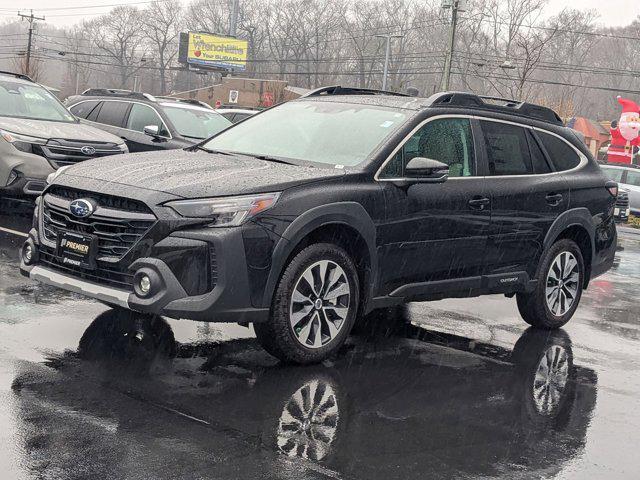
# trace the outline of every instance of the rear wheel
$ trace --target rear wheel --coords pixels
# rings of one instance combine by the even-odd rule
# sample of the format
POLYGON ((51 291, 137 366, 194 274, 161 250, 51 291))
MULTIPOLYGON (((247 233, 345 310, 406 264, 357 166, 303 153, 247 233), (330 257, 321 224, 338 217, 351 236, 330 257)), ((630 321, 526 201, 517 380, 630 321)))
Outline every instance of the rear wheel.
POLYGON ((313 363, 323 360, 342 346, 350 331, 358 309, 359 297, 359 284, 355 265, 347 253, 337 245, 321 243, 306 247, 294 257, 286 268, 277 287, 273 302, 269 321, 254 325, 258 340, 269 353, 284 361, 298 363, 313 363))
POLYGON ((531 325, 539 328, 552 329, 558 328, 567 323, 572 317, 579 304, 581 298, 584 281, 584 264, 581 252, 577 244, 570 239, 564 239, 554 243, 542 257, 538 271, 538 283, 534 292, 517 294, 517 302, 520 313, 525 321, 531 325))

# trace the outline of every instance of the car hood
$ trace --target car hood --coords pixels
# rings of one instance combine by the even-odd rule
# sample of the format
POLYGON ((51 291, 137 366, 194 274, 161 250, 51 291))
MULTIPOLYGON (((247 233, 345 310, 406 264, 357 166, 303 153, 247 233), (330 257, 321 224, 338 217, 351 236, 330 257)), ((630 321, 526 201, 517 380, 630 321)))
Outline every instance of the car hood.
MULTIPOLYGON (((157 191, 185 198, 195 198, 234 195, 283 190, 294 185, 343 175, 344 171, 331 168, 319 168, 291 165, 261 160, 249 156, 216 154, 201 151, 170 150, 161 152, 148 152, 110 157, 108 162, 103 159, 95 159, 79 163, 64 171, 60 176, 60 183, 66 183, 64 177, 86 178, 89 184, 109 183, 157 191)), ((83 184, 75 180, 74 185, 83 184)))
POLYGON ((47 139, 60 139, 93 142, 107 142, 119 144, 123 143, 122 139, 114 135, 89 125, 81 123, 71 123, 40 120, 0 117, 0 129, 5 129, 10 132, 47 139))

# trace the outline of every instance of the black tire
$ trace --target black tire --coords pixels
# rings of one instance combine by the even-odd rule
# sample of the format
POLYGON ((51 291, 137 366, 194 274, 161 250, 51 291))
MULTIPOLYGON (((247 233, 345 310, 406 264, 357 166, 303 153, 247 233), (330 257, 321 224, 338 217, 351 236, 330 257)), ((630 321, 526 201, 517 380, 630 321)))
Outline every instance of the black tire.
POLYGON ((583 256, 577 244, 570 239, 562 239, 553 244, 542 256, 538 269, 537 276, 538 283, 535 290, 529 293, 518 293, 516 297, 519 311, 523 319, 532 326, 545 329, 557 329, 566 324, 572 317, 579 304, 583 290, 585 270, 583 256), (569 308, 560 314, 555 314, 550 308, 546 299, 547 278, 555 260, 564 252, 568 252, 576 259, 578 272, 577 290, 569 308))
POLYGON ((354 263, 345 250, 336 245, 328 243, 317 243, 309 246, 300 251, 290 262, 286 267, 277 286, 272 303, 269 321, 253 324, 259 342, 268 353, 285 362, 304 364, 320 362, 338 350, 347 338, 355 320, 359 306, 359 285, 357 271, 354 263), (291 325, 289 312, 292 295, 296 286, 307 269, 316 263, 322 261, 333 262, 343 270, 349 287, 349 300, 347 313, 336 335, 325 344, 320 347, 310 348, 306 346, 297 338, 291 325))

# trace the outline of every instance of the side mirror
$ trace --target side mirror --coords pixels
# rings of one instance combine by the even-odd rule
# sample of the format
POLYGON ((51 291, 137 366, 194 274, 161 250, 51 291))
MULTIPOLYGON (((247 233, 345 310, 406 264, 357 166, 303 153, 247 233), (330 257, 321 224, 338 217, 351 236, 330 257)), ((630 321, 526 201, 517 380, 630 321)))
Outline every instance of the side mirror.
POLYGON ((154 137, 158 137, 159 131, 159 127, 156 125, 148 125, 143 128, 144 135, 145 134, 154 137))
POLYGON ((405 167, 405 183, 409 184, 414 183, 441 183, 447 181, 449 174, 449 167, 448 165, 436 160, 422 157, 415 157, 409 161, 405 167))

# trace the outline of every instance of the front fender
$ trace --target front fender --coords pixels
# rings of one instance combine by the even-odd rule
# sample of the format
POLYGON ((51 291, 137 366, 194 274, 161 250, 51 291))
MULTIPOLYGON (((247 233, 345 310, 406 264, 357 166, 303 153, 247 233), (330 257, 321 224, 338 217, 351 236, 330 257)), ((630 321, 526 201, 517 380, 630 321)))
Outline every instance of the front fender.
MULTIPOLYGON (((377 281, 378 262, 376 246, 376 229, 372 219, 360 203, 353 202, 337 202, 312 208, 295 219, 286 229, 274 249, 272 256, 272 265, 265 288, 263 300, 263 306, 269 306, 271 302, 278 281, 291 254, 304 238, 317 229, 324 226, 334 224, 341 224, 355 229, 366 243, 371 264, 371 279, 366 298, 371 298, 376 289, 377 281)), ((363 289, 368 287, 362 285, 363 289)))

